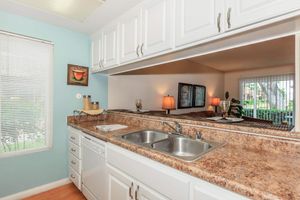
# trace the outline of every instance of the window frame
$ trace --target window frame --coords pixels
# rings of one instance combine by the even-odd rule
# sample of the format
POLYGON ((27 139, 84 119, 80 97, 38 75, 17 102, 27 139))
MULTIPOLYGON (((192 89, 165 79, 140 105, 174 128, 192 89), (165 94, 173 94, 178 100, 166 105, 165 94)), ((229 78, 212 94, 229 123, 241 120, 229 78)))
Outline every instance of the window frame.
POLYGON ((52 45, 52 55, 51 63, 49 69, 47 69, 49 80, 48 78, 47 84, 48 94, 48 98, 46 102, 47 106, 46 108, 47 110, 47 117, 46 136, 46 145, 42 147, 35 148, 22 150, 18 151, 15 151, 0 153, 0 159, 3 158, 13 157, 18 156, 26 155, 51 150, 53 147, 53 83, 54 57, 54 44, 53 42, 41 39, 13 33, 0 30, 0 34, 3 34, 9 36, 16 37, 37 42, 45 43, 51 45, 52 45))
MULTIPOLYGON (((250 79, 258 79, 268 77, 273 77, 286 76, 290 75, 293 76, 293 79, 290 80, 293 80, 294 88, 293 98, 294 100, 293 111, 294 115, 293 122, 294 129, 296 126, 296 106, 297 108, 296 95, 297 90, 296 81, 296 73, 287 73, 285 74, 271 74, 260 76, 256 76, 244 77, 239 79, 239 98, 243 103, 243 99, 242 96, 245 96, 242 93, 241 83, 243 80, 245 85, 245 81, 246 81, 250 79)), ((254 103, 253 114, 256 119, 257 116, 257 110, 260 108, 257 108, 257 95, 254 99, 254 103)), ((257 94, 257 83, 259 82, 253 82, 251 83, 255 83, 256 87, 255 88, 255 94, 257 94)))

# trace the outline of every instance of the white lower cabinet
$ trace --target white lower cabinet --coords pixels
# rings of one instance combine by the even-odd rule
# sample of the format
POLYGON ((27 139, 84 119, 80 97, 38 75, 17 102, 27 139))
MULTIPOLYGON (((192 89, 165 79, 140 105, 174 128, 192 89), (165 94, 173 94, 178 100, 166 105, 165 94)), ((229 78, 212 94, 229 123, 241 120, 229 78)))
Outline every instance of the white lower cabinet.
POLYGON ((109 165, 108 164, 109 194, 109 200, 133 200, 131 199, 138 200, 166 200, 169 199, 162 196, 162 195, 130 177, 119 170, 109 165))
POLYGON ((108 144, 107 151, 107 157, 109 172, 109 200, 165 200, 169 199, 176 200, 246 200, 247 198, 233 192, 227 190, 215 185, 202 180, 183 173, 179 171, 161 164, 112 144, 108 144))
POLYGON ((177 170, 112 144, 103 142, 87 135, 73 128, 69 127, 70 150, 69 167, 69 179, 81 190, 88 200, 180 200, 247 200, 247 198, 210 183, 181 172, 177 170), (88 170, 87 166, 95 166, 98 171, 92 170, 88 170), (94 153, 88 153, 85 148, 91 149, 94 153), (91 174, 94 178, 88 179, 85 177, 91 177, 91 174), (74 151, 71 149, 77 149, 74 151))
POLYGON ((82 132, 78 130, 71 127, 68 127, 69 149, 69 159, 68 164, 69 162, 69 178, 76 186, 80 191, 81 189, 81 143, 81 134, 82 132))

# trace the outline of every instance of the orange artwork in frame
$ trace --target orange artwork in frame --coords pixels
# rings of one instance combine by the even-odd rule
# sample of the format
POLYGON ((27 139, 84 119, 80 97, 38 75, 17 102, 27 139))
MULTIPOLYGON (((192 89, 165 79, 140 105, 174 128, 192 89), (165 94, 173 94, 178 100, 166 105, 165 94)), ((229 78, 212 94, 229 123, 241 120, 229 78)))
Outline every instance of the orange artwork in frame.
POLYGON ((70 85, 75 85, 84 86, 88 86, 89 72, 89 68, 87 67, 77 65, 69 64, 68 63, 67 84, 70 85))

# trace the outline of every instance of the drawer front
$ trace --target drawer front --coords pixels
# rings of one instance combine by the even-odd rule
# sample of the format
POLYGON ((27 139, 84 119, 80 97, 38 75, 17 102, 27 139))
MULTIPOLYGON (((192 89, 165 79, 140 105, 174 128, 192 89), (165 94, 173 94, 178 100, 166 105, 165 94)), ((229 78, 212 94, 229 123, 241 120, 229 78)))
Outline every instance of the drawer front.
POLYGON ((73 169, 79 174, 81 174, 81 161, 73 155, 71 154, 69 154, 69 166, 73 168, 71 169, 73 169))
POLYGON ((81 144, 81 131, 75 129, 71 127, 68 127, 68 133, 69 141, 74 142, 72 143, 76 144, 80 146, 81 144))
POLYGON ((69 142, 69 152, 73 155, 79 159, 81 159, 81 155, 80 148, 79 146, 74 144, 71 142, 69 142))
POLYGON ((69 178, 76 186, 80 191, 81 189, 81 178, 79 174, 74 171, 76 170, 73 170, 70 166, 69 171, 69 178))

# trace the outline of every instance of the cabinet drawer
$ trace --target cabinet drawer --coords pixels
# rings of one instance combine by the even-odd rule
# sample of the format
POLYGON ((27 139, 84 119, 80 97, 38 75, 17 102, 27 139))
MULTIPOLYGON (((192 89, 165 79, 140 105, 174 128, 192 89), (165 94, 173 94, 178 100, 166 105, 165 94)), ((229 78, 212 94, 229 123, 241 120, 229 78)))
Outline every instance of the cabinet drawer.
POLYGON ((76 186, 80 191, 81 189, 81 178, 79 174, 75 172, 76 171, 71 168, 69 168, 69 178, 76 186))
POLYGON ((81 161, 73 155, 71 154, 69 154, 69 166, 73 169, 79 174, 81 174, 81 161))
POLYGON ((80 148, 78 145, 74 144, 71 142, 69 142, 69 152, 73 155, 79 159, 81 159, 81 155, 80 148))
POLYGON ((70 127, 68 127, 68 135, 69 141, 74 142, 72 143, 79 145, 80 147, 81 143, 81 131, 78 130, 74 128, 70 127))

